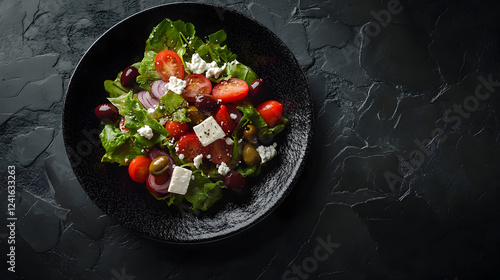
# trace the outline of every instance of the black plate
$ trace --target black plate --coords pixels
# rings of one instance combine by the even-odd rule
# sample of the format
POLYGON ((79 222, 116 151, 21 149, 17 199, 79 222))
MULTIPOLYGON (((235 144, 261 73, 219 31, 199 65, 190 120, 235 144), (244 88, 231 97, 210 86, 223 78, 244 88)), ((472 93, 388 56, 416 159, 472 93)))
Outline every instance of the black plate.
POLYGON ((63 118, 63 134, 67 153, 75 174, 84 189, 97 206, 121 224, 149 238, 174 243, 194 243, 212 241, 233 235, 255 224, 276 208, 290 190, 304 166, 305 158, 311 142, 313 117, 312 102, 307 81, 303 72, 291 52, 279 38, 261 24, 237 12, 221 7, 203 4, 187 3, 176 3, 159 6, 140 12, 122 21, 107 31, 90 47, 77 66, 70 81, 65 99, 63 118), (278 156, 265 169, 259 180, 253 183, 250 194, 245 197, 235 197, 228 192, 224 192, 224 198, 207 212, 196 215, 183 206, 166 207, 165 202, 155 200, 142 185, 132 182, 128 176, 127 168, 99 162, 104 152, 98 138, 101 127, 94 114, 94 109, 98 104, 105 103, 107 94, 103 88, 103 80, 115 78, 117 73, 129 65, 142 59, 145 42, 153 27, 166 17, 175 20, 180 19, 195 25, 197 35, 201 38, 223 28, 228 36, 227 45, 238 57, 239 61, 249 66, 268 83, 276 100, 283 102, 285 114, 290 121, 286 131, 278 141, 278 156))

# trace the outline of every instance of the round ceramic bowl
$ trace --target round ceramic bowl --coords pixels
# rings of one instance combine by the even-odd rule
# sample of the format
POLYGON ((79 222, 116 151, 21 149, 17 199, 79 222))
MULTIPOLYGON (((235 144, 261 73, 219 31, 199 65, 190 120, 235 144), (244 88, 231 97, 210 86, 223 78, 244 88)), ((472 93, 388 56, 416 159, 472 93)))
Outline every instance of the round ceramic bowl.
POLYGON ((313 116, 312 102, 306 77, 292 53, 280 39, 264 26, 242 14, 229 9, 205 4, 187 3, 176 3, 163 5, 142 11, 123 20, 104 33, 89 49, 80 61, 71 78, 65 98, 63 117, 63 135, 68 157, 77 178, 88 195, 100 209, 121 224, 146 237, 172 243, 198 243, 219 240, 236 234, 259 222, 276 208, 295 184, 304 165, 311 141, 313 116), (249 194, 239 197, 225 190, 222 198, 208 211, 197 213, 189 210, 187 205, 167 206, 165 201, 158 201, 146 190, 145 186, 134 182, 129 178, 127 168, 117 164, 101 163, 101 158, 105 152, 97 136, 103 127, 93 113, 96 106, 107 101, 107 96, 102 83, 107 79, 114 79, 117 73, 129 65, 142 59, 146 40, 152 28, 165 18, 194 23, 197 35, 201 38, 221 29, 226 31, 228 48, 238 55, 238 61, 250 66, 269 86, 273 98, 281 102, 284 107, 284 114, 289 120, 286 130, 277 141, 278 156, 267 165, 257 180, 251 181, 249 194))

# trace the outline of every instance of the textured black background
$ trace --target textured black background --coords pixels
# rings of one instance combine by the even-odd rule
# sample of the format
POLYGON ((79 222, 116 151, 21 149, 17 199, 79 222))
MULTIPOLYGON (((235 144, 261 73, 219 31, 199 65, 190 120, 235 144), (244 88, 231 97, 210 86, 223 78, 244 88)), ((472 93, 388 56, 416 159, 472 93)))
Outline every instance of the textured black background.
MULTIPOLYGON (((127 16, 161 3, 157 1, 0 1, 0 146, 2 183, 0 220, 7 225, 7 165, 16 165, 17 204, 16 273, 7 272, 8 228, 0 227, 1 279, 438 279, 495 279, 499 278, 500 196, 499 93, 500 89, 500 21, 496 1, 391 1, 355 0, 216 1, 210 2, 235 9, 262 23, 279 36, 291 49, 308 76, 315 105, 315 135, 308 163, 299 183, 288 198, 268 219, 235 238, 203 246, 171 246, 142 238, 110 219, 89 200, 69 167, 61 136, 62 99, 71 74, 82 55, 103 32, 127 16)), ((93 151, 91 141, 78 152, 93 151)))

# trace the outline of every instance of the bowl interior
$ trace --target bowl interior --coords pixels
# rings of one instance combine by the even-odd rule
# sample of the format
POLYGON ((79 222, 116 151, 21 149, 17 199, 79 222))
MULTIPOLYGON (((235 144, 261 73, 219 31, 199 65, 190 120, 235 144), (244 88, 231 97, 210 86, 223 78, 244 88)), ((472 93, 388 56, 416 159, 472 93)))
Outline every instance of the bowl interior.
POLYGON ((249 227, 270 213, 284 197, 296 180, 302 168, 311 141, 313 112, 307 79, 290 50, 270 31, 262 25, 235 11, 204 4, 186 3, 177 3, 160 6, 140 12, 122 21, 103 34, 89 49, 79 63, 72 76, 65 99, 63 119, 63 135, 67 153, 73 169, 82 186, 96 205, 118 222, 147 237, 172 243, 191 243, 211 241, 229 236, 249 227), (99 136, 101 126, 94 114, 94 107, 107 101, 103 85, 105 79, 114 79, 117 73, 129 65, 142 59, 145 42, 152 28, 165 18, 194 23, 197 35, 201 38, 223 28, 228 36, 227 45, 238 57, 239 61, 251 67, 269 86, 274 98, 284 105, 284 113, 289 120, 289 126, 278 140, 278 156, 263 171, 258 181, 252 182, 251 193, 244 197, 235 197, 228 192, 224 192, 224 198, 208 211, 197 215, 187 210, 187 206, 167 207, 165 202, 155 200, 141 184, 134 183, 128 176, 127 169, 116 164, 101 163, 100 159, 105 152, 100 143, 99 136))

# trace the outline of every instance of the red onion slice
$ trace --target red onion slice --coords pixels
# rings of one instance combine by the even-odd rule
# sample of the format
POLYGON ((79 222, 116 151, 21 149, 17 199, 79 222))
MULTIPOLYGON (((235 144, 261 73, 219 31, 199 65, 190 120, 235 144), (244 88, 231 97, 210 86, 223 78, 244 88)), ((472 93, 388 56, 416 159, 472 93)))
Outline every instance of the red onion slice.
POLYGON ((167 92, 166 87, 167 82, 166 82, 162 80, 157 80, 151 84, 151 96, 159 100, 163 95, 167 92))
POLYGON ((165 194, 169 193, 168 190, 170 184, 172 172, 173 169, 169 168, 166 172, 166 176, 168 176, 168 179, 162 184, 157 184, 156 179, 156 177, 150 174, 149 175, 147 179, 147 185, 150 189, 152 191, 159 194, 165 194))
POLYGON ((145 109, 155 108, 158 106, 159 102, 160 101, 154 98, 153 98, 149 92, 145 90, 138 92, 137 98, 141 104, 142 104, 145 109))

